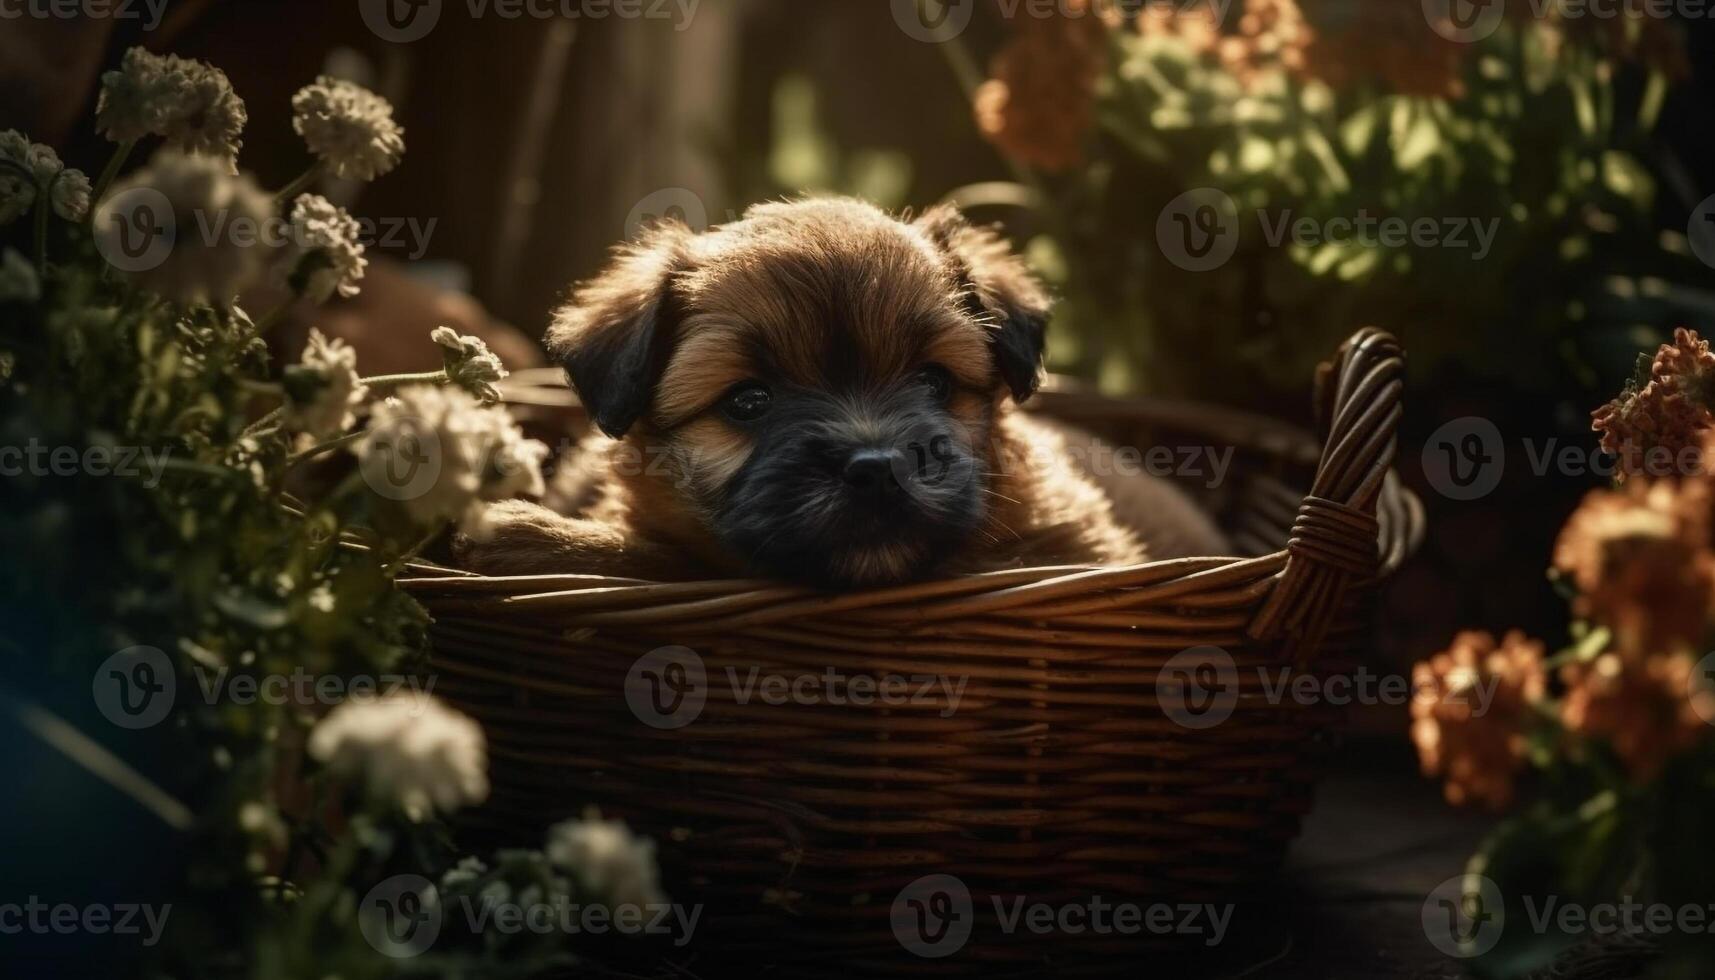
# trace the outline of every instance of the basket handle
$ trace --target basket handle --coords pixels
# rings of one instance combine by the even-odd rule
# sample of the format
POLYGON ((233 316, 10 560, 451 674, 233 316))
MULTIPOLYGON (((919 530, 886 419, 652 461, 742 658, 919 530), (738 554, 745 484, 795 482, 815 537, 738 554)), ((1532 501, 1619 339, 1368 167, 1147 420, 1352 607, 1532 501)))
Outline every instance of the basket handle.
POLYGON ((1396 450, 1396 433, 1402 414, 1404 355, 1393 335, 1372 326, 1353 334, 1317 372, 1315 404, 1324 442, 1312 487, 1300 506, 1287 543, 1285 567, 1249 625, 1247 633, 1257 641, 1283 641, 1293 661, 1302 662, 1318 646, 1353 583, 1371 580, 1379 570, 1378 552, 1386 548, 1391 565, 1405 549, 1382 541, 1377 502, 1384 492, 1403 493, 1390 473, 1396 450))

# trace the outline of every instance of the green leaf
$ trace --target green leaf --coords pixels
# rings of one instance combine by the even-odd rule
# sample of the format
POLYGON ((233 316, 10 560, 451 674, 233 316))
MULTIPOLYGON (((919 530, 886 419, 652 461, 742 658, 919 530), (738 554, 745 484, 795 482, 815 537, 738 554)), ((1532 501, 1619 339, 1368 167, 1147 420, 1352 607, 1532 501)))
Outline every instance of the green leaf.
POLYGON ((1376 247, 1369 247, 1358 245, 1347 249, 1350 253, 1346 259, 1340 263, 1337 274, 1342 281, 1351 282, 1361 279, 1370 274, 1381 260, 1383 249, 1376 247))
POLYGON ((1401 99, 1391 117, 1391 142, 1395 152, 1396 165, 1403 170, 1415 170, 1440 151, 1443 145, 1439 129, 1430 114, 1420 110, 1411 103, 1401 99))
POLYGON ((1593 93, 1584 79, 1573 76, 1568 78, 1568 87, 1573 99, 1573 105, 1580 132, 1587 140, 1596 138, 1598 129, 1597 114, 1593 93))
POLYGON ((1370 147, 1381 121, 1382 103, 1376 103, 1362 108, 1351 114, 1339 127, 1339 140, 1348 154, 1354 156, 1360 156, 1370 147))
POLYGON ((1275 149, 1271 142, 1258 136, 1251 135, 1244 138, 1240 145, 1238 153, 1238 165, 1241 171, 1251 174, 1261 174, 1273 169, 1278 159, 1275 149))
POLYGON ((1498 980, 1522 978, 1553 963, 1559 955, 1589 936, 1587 931, 1564 932, 1556 916, 1560 909, 1573 904, 1584 906, 1617 900, 1640 860, 1638 829, 1632 812, 1622 807, 1619 798, 1604 794, 1570 814, 1546 802, 1504 822, 1483 843, 1467 870, 1493 880, 1503 900, 1504 923, 1497 943, 1473 962, 1480 975, 1498 980))
POLYGON ((1646 210, 1650 207, 1655 195, 1654 179, 1643 165, 1628 153, 1611 149, 1603 154, 1601 160, 1601 178, 1604 185, 1615 194, 1623 198, 1641 211, 1646 210))
POLYGON ((216 592, 211 598, 216 608, 228 617, 259 629, 268 630, 284 628, 290 621, 289 611, 285 605, 251 594, 234 591, 216 592))

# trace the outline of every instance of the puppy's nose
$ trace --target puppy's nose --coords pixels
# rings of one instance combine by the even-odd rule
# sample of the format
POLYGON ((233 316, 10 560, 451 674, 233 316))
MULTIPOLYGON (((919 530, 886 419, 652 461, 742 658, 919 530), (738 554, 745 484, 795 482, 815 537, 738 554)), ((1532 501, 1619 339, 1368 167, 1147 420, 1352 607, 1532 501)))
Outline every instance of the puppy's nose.
POLYGON ((900 489, 896 468, 903 464, 903 455, 896 450, 871 448, 855 450, 847 459, 842 472, 844 480, 853 491, 866 496, 885 498, 897 494, 900 489))

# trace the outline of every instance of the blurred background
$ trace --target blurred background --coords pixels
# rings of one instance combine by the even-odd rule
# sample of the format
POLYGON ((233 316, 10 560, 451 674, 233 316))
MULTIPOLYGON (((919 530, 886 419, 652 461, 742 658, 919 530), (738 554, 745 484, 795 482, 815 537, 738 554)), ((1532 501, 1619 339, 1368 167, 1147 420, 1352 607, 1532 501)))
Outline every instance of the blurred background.
MULTIPOLYGON (((243 159, 270 186, 290 180, 303 156, 283 107, 304 79, 323 72, 363 81, 398 105, 410 150, 396 173, 372 185, 320 189, 375 223, 364 293, 318 313, 317 325, 352 342, 370 371, 420 370, 425 330, 444 322, 487 338, 512 366, 542 362, 534 345, 555 303, 644 221, 665 215, 718 224, 757 201, 804 192, 849 192, 898 209, 955 199, 981 220, 1000 222, 1063 298, 1050 340, 1050 367, 1109 393, 1204 399, 1306 423, 1313 366, 1355 327, 1374 322, 1402 336, 1413 362, 1401 467, 1430 508, 1432 539, 1388 595, 1379 657, 1398 665, 1437 649, 1455 627, 1521 627, 1552 642, 1565 636, 1564 605, 1541 570, 1559 523, 1600 475, 1540 465, 1544 448, 1592 446, 1587 416, 1631 374, 1633 357, 1681 325, 1707 330, 1715 299, 1715 241, 1697 238, 1715 188, 1715 139, 1705 121, 1714 83, 1709 20, 1633 16, 1625 5, 1468 4, 1452 31, 1417 0, 1263 0, 1136 2, 969 0, 926 11, 917 0, 644 0, 575 4, 450 0, 177 0, 129 19, 13 19, 0 28, 0 117, 95 169, 107 148, 88 128, 98 77, 131 44, 218 62, 253 109, 243 159), (1507 460, 1476 499, 1454 500, 1421 471, 1424 459, 1467 452, 1465 417, 1492 420, 1507 460), (1401 239, 1327 234, 1369 218, 1428 224, 1401 239), (1213 254, 1189 237, 1219 227, 1213 254), (1293 233, 1304 217, 1321 236, 1293 233)), ((283 325, 273 344, 289 357, 311 324, 307 317, 283 325)))

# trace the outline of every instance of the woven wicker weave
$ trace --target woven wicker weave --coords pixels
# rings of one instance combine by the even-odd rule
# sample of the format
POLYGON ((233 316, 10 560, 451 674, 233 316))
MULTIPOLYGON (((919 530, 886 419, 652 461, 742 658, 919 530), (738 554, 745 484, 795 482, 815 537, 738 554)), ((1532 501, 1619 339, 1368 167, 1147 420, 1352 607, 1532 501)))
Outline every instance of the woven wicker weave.
MULTIPOLYGON (((593 803, 656 838, 674 899, 705 904, 698 945, 773 963, 803 957, 849 970, 950 973, 1008 963, 1066 962, 1067 936, 1000 935, 988 896, 1030 896, 1030 900, 1209 901, 1228 896, 1276 868, 1309 803, 1322 736, 1338 712, 1324 705, 1269 700, 1254 667, 1295 663, 1313 671, 1339 670, 1360 639, 1365 595, 1416 546, 1422 513, 1391 473, 1404 360, 1393 338, 1372 328, 1353 337, 1319 376, 1317 405, 1327 448, 1280 422, 1196 406, 1044 392, 1042 408, 1124 444, 1237 446, 1229 480, 1209 501, 1247 557, 1192 558, 1113 568, 1029 568, 836 596, 758 580, 658 584, 575 575, 494 578, 422 571, 403 582, 434 614, 436 692, 481 720, 490 740, 493 798, 476 816, 476 833, 515 844, 538 840, 543 827, 593 803), (968 680, 955 711, 943 695, 911 704, 773 704, 735 694, 753 674, 819 679, 830 667, 842 676, 935 675, 968 680), (975 898, 976 930, 957 956, 934 961, 905 955, 889 922, 899 889, 931 872, 958 876, 975 898), (1165 712, 1157 675, 1176 653, 1203 645, 1224 649, 1236 666, 1237 703, 1225 723, 1193 731, 1165 712), (684 727, 655 727, 632 709, 649 679, 632 671, 642 655, 670 644, 690 648, 704 673, 702 710, 684 727)), ((1076 938, 1081 957, 1134 945, 1126 938, 1076 938)))

